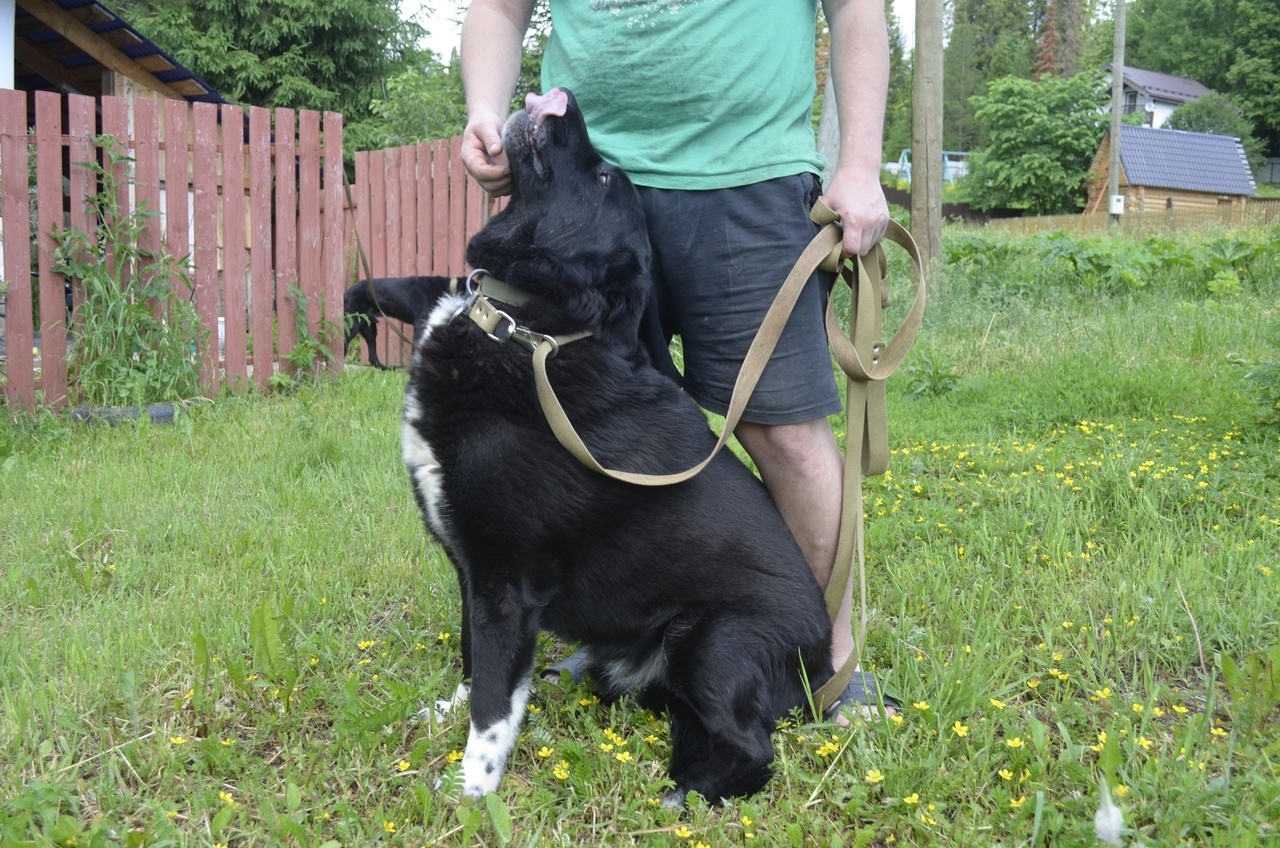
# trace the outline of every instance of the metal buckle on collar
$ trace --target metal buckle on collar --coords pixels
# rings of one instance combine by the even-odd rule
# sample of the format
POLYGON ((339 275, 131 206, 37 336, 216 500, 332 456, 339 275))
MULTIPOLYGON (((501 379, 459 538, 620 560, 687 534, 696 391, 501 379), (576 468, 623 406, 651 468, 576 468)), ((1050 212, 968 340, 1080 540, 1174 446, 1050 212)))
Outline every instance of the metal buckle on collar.
MULTIPOLYGON (((475 269, 467 276, 464 286, 466 296, 462 302, 454 311, 448 321, 453 321, 470 311, 480 297, 480 291, 476 280, 477 276, 488 275, 487 271, 483 269, 475 269)), ((505 316, 510 320, 509 316, 505 316)))

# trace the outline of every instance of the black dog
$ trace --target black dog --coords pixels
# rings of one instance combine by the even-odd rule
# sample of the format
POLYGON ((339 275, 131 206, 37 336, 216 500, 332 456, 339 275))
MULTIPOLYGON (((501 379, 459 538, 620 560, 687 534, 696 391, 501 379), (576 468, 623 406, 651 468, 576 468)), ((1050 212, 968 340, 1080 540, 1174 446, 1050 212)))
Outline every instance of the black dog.
MULTIPOLYGON (((728 451, 690 481, 658 489, 618 482, 585 468, 557 443, 537 403, 529 349, 496 340, 459 312, 463 297, 442 295, 415 342, 402 427, 403 453, 427 528, 447 551, 456 569, 463 595, 463 674, 470 679, 471 727, 462 764, 464 793, 476 797, 495 790, 525 710, 538 630, 545 629, 588 646, 588 669, 606 700, 639 689, 643 704, 670 713, 672 804, 694 789, 712 801, 759 790, 771 775, 771 733, 779 718, 806 702, 805 679, 815 689, 831 676, 830 627, 821 593, 793 537, 761 483, 728 451)), ((497 305, 520 326, 551 335, 590 331, 592 336, 563 345, 547 369, 561 401, 585 442, 606 467, 648 473, 678 472, 700 461, 716 442, 699 407, 653 367, 637 340, 637 326, 648 296, 650 252, 638 196, 625 174, 598 157, 572 95, 558 88, 511 117, 503 133, 515 183, 509 205, 469 242, 467 260, 533 300, 497 305)))
POLYGON ((388 278, 373 278, 360 281, 346 290, 344 297, 344 313, 347 324, 344 339, 344 351, 358 334, 363 337, 368 347, 370 364, 379 369, 388 370, 379 360, 376 351, 377 323, 383 315, 414 326, 419 319, 424 318, 441 290, 450 283, 450 278, 435 276, 408 276, 388 278))

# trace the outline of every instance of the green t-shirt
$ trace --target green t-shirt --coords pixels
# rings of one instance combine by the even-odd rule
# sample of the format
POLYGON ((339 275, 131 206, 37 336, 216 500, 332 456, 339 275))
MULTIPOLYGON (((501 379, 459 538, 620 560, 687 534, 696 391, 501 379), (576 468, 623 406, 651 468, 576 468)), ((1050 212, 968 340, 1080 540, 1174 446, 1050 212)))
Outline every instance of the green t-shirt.
POLYGON ((622 167, 636 184, 661 188, 704 189, 732 187, 805 172, 820 173, 824 163, 817 151, 810 118, 814 94, 814 43, 816 0, 550 0, 553 27, 542 64, 543 92, 560 85, 571 90, 582 108, 593 143, 605 158, 622 167))

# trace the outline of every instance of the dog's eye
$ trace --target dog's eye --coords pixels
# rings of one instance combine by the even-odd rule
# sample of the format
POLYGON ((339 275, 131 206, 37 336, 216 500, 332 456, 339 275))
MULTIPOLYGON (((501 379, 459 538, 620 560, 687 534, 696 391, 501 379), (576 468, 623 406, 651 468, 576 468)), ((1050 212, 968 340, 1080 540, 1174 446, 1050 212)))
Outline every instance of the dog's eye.
POLYGON ((598 179, 600 183, 603 187, 608 187, 612 178, 608 172, 603 171, 598 174, 598 179))

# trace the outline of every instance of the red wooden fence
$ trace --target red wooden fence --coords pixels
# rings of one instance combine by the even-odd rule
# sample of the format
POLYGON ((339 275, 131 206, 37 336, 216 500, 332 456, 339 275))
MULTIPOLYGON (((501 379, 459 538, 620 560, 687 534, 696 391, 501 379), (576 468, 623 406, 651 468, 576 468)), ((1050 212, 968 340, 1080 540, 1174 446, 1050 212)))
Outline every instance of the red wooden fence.
POLYGON ((111 135, 126 145, 134 161, 119 166, 118 199, 123 212, 136 203, 163 214, 149 219, 139 242, 191 260, 193 296, 202 327, 209 333, 200 375, 205 393, 265 385, 295 343, 289 285, 295 282, 308 297, 308 328, 316 334, 322 316, 340 327, 342 292, 350 280, 344 219, 341 114, 249 107, 247 125, 242 107, 171 101, 131 100, 35 93, 35 131, 28 129, 28 94, 5 89, 0 92, 0 219, 3 223, 6 355, 1 378, 8 403, 28 410, 40 402, 58 409, 67 402, 67 323, 62 278, 51 270, 54 226, 69 226, 88 232, 93 227, 84 200, 96 191, 92 171, 81 164, 95 157, 94 135, 111 135), (36 231, 30 232, 29 147, 35 150, 36 231), (39 291, 39 315, 33 315, 33 290, 39 291), (219 318, 224 327, 223 355, 219 354, 219 318), (273 345, 273 323, 279 328, 273 345))
MULTIPOLYGON (((462 138, 457 137, 391 149, 356 153, 353 190, 354 222, 373 278, 415 275, 461 275, 466 272, 464 256, 467 239, 484 224, 490 208, 496 210, 502 203, 490 204, 483 191, 465 172, 458 161, 462 138)), ((386 365, 403 365, 408 362, 409 348, 385 321, 378 328, 379 357, 386 365)), ((355 256, 354 232, 348 232, 349 255, 355 256)), ((367 276, 362 264, 353 266, 356 279, 367 276)), ((412 339, 412 327, 399 327, 406 338, 412 339)), ((361 353, 367 362, 367 352, 361 342, 361 353)))

